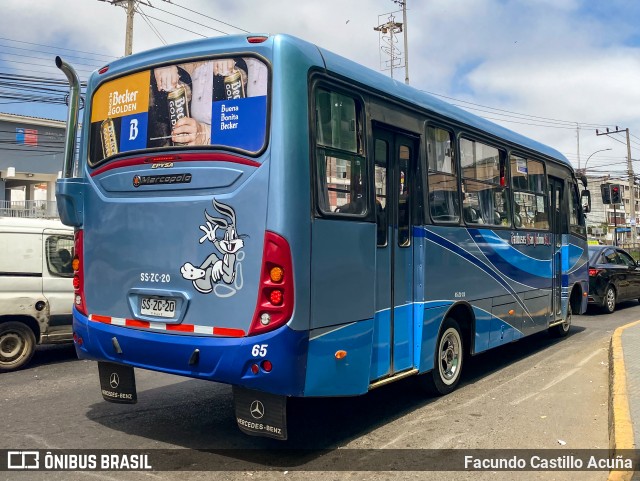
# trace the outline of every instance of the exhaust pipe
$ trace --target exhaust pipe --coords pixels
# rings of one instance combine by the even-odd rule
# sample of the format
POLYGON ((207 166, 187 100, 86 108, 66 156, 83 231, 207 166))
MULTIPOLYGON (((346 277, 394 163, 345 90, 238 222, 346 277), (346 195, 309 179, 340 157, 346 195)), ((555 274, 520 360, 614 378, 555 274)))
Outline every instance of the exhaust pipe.
POLYGON ((70 92, 69 96, 67 125, 65 139, 65 144, 63 170, 63 178, 70 178, 74 176, 74 162, 75 148, 78 126, 78 120, 80 93, 80 83, 77 74, 71 65, 62 60, 60 56, 56 56, 55 61, 57 67, 64 73, 68 80, 70 85, 70 92))

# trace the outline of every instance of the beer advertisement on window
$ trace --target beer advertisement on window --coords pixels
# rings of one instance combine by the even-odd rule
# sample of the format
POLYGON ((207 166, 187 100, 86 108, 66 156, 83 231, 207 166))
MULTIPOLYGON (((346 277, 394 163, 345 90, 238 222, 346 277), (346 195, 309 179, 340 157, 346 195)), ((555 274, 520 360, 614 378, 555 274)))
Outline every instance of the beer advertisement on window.
POLYGON ((166 65, 128 75, 102 83, 94 93, 91 104, 91 137, 89 157, 90 165, 96 165, 104 159, 122 153, 145 149, 166 148, 191 148, 199 146, 214 146, 237 149, 251 153, 260 152, 265 142, 267 121, 268 67, 263 61, 252 57, 235 57, 166 65))

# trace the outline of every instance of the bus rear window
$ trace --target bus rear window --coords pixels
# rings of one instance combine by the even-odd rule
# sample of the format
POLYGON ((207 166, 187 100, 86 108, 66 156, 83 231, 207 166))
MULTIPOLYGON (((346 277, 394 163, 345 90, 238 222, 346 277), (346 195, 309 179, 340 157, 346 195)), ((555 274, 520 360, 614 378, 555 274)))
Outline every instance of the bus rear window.
POLYGON ((269 74, 267 65, 259 59, 251 57, 229 57, 166 65, 134 73, 103 83, 94 93, 91 103, 91 126, 89 156, 89 165, 95 166, 105 159, 118 154, 138 150, 162 148, 191 148, 199 146, 212 146, 234 149, 254 154, 262 150, 266 141, 269 74))

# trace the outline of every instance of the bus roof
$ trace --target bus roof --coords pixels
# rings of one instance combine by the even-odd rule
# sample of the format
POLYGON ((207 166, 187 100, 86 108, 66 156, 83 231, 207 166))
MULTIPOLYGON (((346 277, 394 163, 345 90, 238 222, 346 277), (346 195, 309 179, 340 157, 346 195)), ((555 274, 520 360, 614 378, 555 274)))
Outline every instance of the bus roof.
POLYGON ((101 80, 143 67, 152 63, 160 63, 165 61, 207 55, 213 48, 230 52, 239 52, 251 50, 264 54, 272 49, 287 46, 307 50, 311 47, 317 48, 322 58, 318 60, 318 66, 323 67, 328 71, 350 79, 396 98, 404 102, 415 105, 439 115, 504 140, 520 147, 538 152, 572 168, 567 158, 557 150, 439 99, 432 95, 385 76, 385 75, 299 38, 285 34, 269 35, 267 40, 262 43, 248 43, 248 37, 268 36, 264 34, 245 34, 195 40, 150 50, 119 59, 111 63, 109 74, 102 76, 94 73, 89 80, 89 90, 93 90, 101 80))
POLYGON ((320 48, 325 61, 326 69, 352 79, 358 79, 359 83, 367 85, 382 92, 386 92, 404 101, 418 106, 440 115, 500 138, 524 148, 536 151, 552 158, 572 168, 567 158, 557 150, 527 137, 439 99, 432 95, 407 85, 324 49, 320 48))

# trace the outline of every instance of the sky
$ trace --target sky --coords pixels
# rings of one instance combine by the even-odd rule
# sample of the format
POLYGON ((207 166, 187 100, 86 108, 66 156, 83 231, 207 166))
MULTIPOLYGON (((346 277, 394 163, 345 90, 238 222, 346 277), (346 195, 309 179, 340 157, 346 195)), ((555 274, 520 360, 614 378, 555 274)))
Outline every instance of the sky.
MULTIPOLYGON (((560 150, 577 167, 587 166, 590 175, 627 173, 626 133, 599 136, 594 132, 629 128, 634 172, 640 172, 640 0, 407 0, 407 30, 410 85, 560 150)), ((210 36, 240 33, 286 33, 298 36, 379 72, 387 65, 388 56, 379 48, 382 40, 373 28, 388 21, 392 11, 396 22, 403 22, 399 6, 391 0, 325 0, 321 2, 293 0, 236 0, 229 2, 209 0, 143 0, 134 19, 133 53, 168 44, 210 36)), ((126 9, 100 0, 3 0, 0 21, 0 74, 21 74, 62 80, 66 78, 54 67, 54 55, 60 55, 74 66, 84 81, 91 71, 124 54, 126 9)), ((40 103, 10 102, 0 99, 0 112, 66 120, 66 107, 40 103)), ((404 80, 404 68, 394 68, 394 78, 404 80)), ((401 37, 397 48, 405 49, 401 37)))

